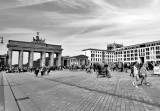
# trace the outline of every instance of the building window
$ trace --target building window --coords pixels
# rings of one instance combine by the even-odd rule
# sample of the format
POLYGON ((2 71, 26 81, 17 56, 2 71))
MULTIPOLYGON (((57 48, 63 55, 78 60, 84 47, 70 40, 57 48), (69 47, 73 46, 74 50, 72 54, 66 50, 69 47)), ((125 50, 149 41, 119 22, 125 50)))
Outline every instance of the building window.
POLYGON ((158 55, 157 54, 156 59, 160 59, 160 55, 158 55))
POLYGON ((133 53, 133 50, 131 50, 131 53, 133 53))
POLYGON ((135 60, 138 60, 137 56, 136 58, 135 56, 135 60))
POLYGON ((160 48, 160 47, 156 47, 156 50, 159 50, 160 48))
POLYGON ((150 59, 150 56, 146 56, 146 59, 150 59))
POLYGON ((149 52, 146 52, 146 55, 149 55, 149 52))
POLYGON ((95 57, 95 54, 91 54, 91 57, 95 57))
POLYGON ((146 51, 149 51, 149 48, 146 48, 146 51))

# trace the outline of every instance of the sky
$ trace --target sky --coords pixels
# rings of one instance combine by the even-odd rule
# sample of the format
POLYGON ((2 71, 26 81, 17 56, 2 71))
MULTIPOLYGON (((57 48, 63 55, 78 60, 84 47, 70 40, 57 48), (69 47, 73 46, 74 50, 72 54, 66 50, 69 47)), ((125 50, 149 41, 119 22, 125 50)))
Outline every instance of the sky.
POLYGON ((107 43, 112 43, 114 42, 129 46, 130 45, 147 42, 159 40, 160 32, 160 0, 0 0, 0 37, 4 37, 4 43, 0 45, 0 55, 6 53, 7 51, 6 45, 8 44, 8 40, 12 40, 25 41, 31 42, 36 35, 36 32, 40 32, 40 36, 49 44, 62 45, 63 50, 62 55, 65 56, 73 56, 81 54, 83 49, 92 48, 102 49, 106 49, 107 43))

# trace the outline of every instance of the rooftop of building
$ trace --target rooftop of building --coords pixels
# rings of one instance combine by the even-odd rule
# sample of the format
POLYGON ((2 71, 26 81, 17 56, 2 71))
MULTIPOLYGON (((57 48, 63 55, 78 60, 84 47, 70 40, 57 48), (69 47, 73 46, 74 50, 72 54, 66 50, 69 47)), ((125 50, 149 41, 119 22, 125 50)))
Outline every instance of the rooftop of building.
POLYGON ((86 58, 87 60, 88 56, 84 55, 76 55, 78 56, 73 56, 69 58, 78 58, 76 59, 81 58, 86 58))
MULTIPOLYGON (((146 45, 150 44, 154 44, 158 43, 159 46, 160 44, 160 40, 155 41, 149 42, 137 44, 127 46, 123 46, 123 44, 113 43, 107 44, 107 46, 116 45, 121 45, 124 47, 122 47, 117 48, 115 49, 122 50, 126 48, 130 48, 135 47, 137 48, 146 47, 146 45)), ((98 49, 92 48, 88 48, 81 51, 93 50, 96 51, 103 51, 114 52, 112 50, 98 49)))
POLYGON ((99 49, 90 48, 82 50, 83 51, 91 50, 94 51, 105 51, 112 52, 114 51, 110 51, 105 49, 99 49))
MULTIPOLYGON (((125 48, 127 48, 141 46, 139 47, 144 46, 150 44, 151 44, 160 43, 160 40, 156 41, 155 41, 143 43, 137 44, 126 46, 122 47, 125 48)), ((159 45, 160 45, 160 44, 159 44, 159 45)))
POLYGON ((114 45, 123 46, 123 44, 115 43, 107 43, 107 46, 114 45))

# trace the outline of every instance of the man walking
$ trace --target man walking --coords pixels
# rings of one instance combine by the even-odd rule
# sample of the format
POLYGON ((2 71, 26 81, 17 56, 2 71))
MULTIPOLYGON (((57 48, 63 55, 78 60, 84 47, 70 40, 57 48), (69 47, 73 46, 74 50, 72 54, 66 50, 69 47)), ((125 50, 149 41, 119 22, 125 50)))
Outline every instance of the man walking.
POLYGON ((141 77, 142 77, 141 81, 141 85, 143 85, 143 81, 145 85, 149 85, 149 82, 148 84, 146 80, 148 72, 146 66, 146 64, 143 64, 140 70, 141 77))

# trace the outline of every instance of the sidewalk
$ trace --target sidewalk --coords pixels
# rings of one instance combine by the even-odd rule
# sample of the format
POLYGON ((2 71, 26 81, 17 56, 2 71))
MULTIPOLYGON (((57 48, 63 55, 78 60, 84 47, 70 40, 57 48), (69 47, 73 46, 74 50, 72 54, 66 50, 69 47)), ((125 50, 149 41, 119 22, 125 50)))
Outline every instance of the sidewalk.
POLYGON ((3 80, 3 74, 4 73, 0 72, 0 111, 4 111, 4 93, 3 80))
MULTIPOLYGON (((153 111, 160 111, 160 103, 159 99, 160 91, 160 78, 152 75, 149 75, 148 79, 152 84, 150 87, 144 86, 138 88, 132 87, 132 82, 134 78, 130 77, 128 73, 115 72, 111 72, 113 78, 107 78, 101 77, 97 78, 95 74, 88 74, 85 72, 60 71, 55 72, 51 72, 49 75, 41 77, 42 76, 35 77, 35 75, 30 73, 22 73, 18 74, 14 73, 15 74, 9 73, 5 74, 5 76, 9 82, 9 83, 14 94, 15 100, 21 111, 93 111, 91 110, 98 111, 113 111, 111 110, 118 111, 140 111, 144 110, 153 111)), ((17 111, 19 110, 14 110, 17 111)))
POLYGON ((20 110, 15 99, 14 94, 11 88, 10 84, 7 79, 3 71, 3 79, 4 93, 4 104, 5 110, 3 111, 20 111, 20 110))

